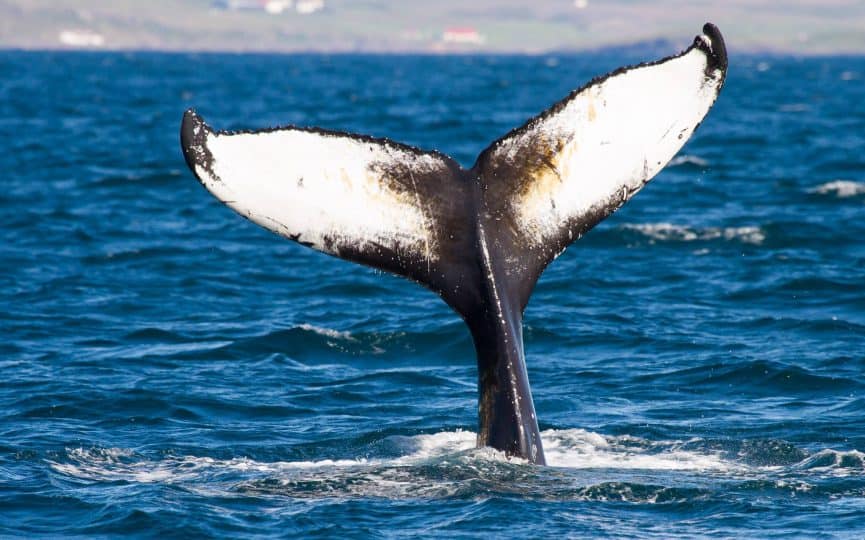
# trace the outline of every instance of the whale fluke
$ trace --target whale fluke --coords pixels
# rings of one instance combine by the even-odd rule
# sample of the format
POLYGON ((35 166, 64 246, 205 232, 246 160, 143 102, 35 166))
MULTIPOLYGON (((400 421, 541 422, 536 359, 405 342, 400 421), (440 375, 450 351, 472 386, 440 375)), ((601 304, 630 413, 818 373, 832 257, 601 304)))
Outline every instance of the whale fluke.
POLYGON ((213 131, 194 110, 186 111, 181 128, 181 143, 187 164, 203 185, 218 199, 252 221, 287 238, 326 253, 409 278, 433 290, 465 320, 474 338, 479 370, 479 446, 489 446, 542 465, 545 461, 523 353, 522 315, 539 275, 566 247, 624 204, 669 162, 690 137, 714 103, 726 79, 727 57, 723 38, 716 27, 707 23, 691 47, 679 54, 659 61, 623 68, 596 79, 490 145, 470 169, 464 169, 451 158, 384 139, 320 129, 288 126, 256 131, 213 131))

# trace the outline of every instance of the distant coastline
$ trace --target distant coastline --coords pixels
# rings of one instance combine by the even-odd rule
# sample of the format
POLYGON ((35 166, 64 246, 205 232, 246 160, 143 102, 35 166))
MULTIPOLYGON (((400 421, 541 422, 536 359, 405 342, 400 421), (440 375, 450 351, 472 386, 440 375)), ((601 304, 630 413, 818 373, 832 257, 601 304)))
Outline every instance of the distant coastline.
MULTIPOLYGON (((640 59, 673 54, 684 49, 685 45, 664 41, 654 41, 578 49, 563 48, 547 50, 449 50, 451 51, 378 49, 362 50, 318 49, 196 49, 142 48, 138 47, 118 48, 105 47, 95 48, 76 48, 52 46, 38 47, 23 47, 0 44, 0 52, 91 54, 154 54, 177 55, 227 55, 302 56, 306 55, 341 56, 375 56, 414 57, 435 56, 520 57, 586 55, 590 54, 607 55, 615 54, 620 57, 640 59), (665 43, 667 47, 661 47, 658 43, 665 43)), ((814 57, 865 57, 865 51, 848 51, 844 50, 806 53, 792 50, 775 50, 766 48, 754 49, 730 48, 730 54, 747 57, 814 57)))
POLYGON ((540 54, 581 52, 619 48, 657 52, 653 45, 664 44, 664 51, 685 47, 707 19, 717 24, 725 34, 732 52, 805 55, 865 54, 865 2, 860 5, 843 0, 805 0, 789 7, 753 0, 737 0, 718 5, 695 5, 685 0, 669 0, 661 4, 615 0, 539 0, 530 4, 508 1, 479 0, 467 6, 460 1, 359 3, 345 0, 182 0, 141 3, 130 0, 116 0, 109 4, 90 0, 0 0, 0 49, 41 50, 83 50, 254 53, 491 54, 540 54))

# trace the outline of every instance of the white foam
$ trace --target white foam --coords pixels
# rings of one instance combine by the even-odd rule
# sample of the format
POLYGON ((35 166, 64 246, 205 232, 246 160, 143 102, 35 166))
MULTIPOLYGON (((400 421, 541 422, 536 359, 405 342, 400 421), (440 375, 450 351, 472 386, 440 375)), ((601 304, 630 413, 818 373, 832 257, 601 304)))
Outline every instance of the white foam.
POLYGON ((834 195, 840 198, 847 198, 865 195, 865 183, 839 179, 816 186, 808 191, 810 193, 825 195, 834 195))
POLYGON ((130 450, 114 448, 106 449, 80 449, 66 449, 70 461, 65 463, 49 461, 49 465, 58 472, 81 479, 93 481, 125 481, 141 483, 178 483, 211 477, 215 474, 237 472, 278 475, 298 470, 348 468, 364 467, 378 462, 363 459, 351 460, 330 460, 283 462, 262 462, 242 457, 222 460, 209 457, 189 456, 169 456, 160 460, 141 459, 130 450))
POLYGON ((704 168, 709 166, 709 162, 705 159, 698 156, 685 154, 677 156, 668 164, 668 167, 674 167, 683 165, 687 164, 696 166, 704 168))
MULTIPOLYGON (((114 448, 102 449, 67 448, 68 462, 48 461, 52 469, 64 475, 90 481, 124 481, 142 483, 180 483, 217 477, 222 474, 245 473, 255 476, 295 478, 298 473, 329 474, 339 471, 359 471, 365 473, 425 464, 443 457, 452 457, 480 466, 497 463, 525 463, 522 459, 509 458, 503 453, 488 448, 476 450, 476 433, 458 430, 410 437, 395 437, 393 441, 407 453, 394 458, 366 459, 335 459, 263 462, 242 457, 222 460, 210 457, 190 456, 168 456, 158 460, 147 459, 127 449, 114 448)), ((549 466, 571 469, 634 469, 657 470, 728 471, 740 467, 712 453, 702 453, 649 445, 638 439, 623 437, 609 437, 579 429, 545 431, 541 434, 549 466)))
POLYGON ((542 434, 542 438, 548 465, 574 469, 628 469, 694 471, 724 471, 741 470, 745 466, 722 459, 718 453, 702 453, 677 449, 675 444, 669 443, 659 448, 657 443, 647 446, 641 440, 629 437, 609 437, 579 429, 547 431, 542 434))
POLYGON ((313 332, 319 335, 335 339, 340 339, 350 341, 357 341, 348 331, 341 331, 317 326, 305 323, 295 326, 300 330, 313 332))
POLYGON ((404 446, 410 453, 393 461, 397 464, 414 464, 440 456, 473 450, 476 444, 476 434, 468 431, 457 430, 450 432, 442 432, 403 438, 404 446))
POLYGON ((389 459, 327 459, 311 461, 286 461, 262 462, 242 457, 222 460, 209 457, 191 456, 169 456, 157 461, 141 458, 129 449, 116 448, 98 449, 71 448, 66 451, 69 462, 48 461, 54 470, 69 476, 94 481, 129 481, 143 483, 161 482, 172 483, 187 481, 222 472, 245 472, 278 475, 304 470, 365 468, 412 465, 440 456, 474 449, 476 434, 459 430, 404 438, 401 445, 410 451, 405 456, 389 459))
POLYGON ((436 498, 475 493, 477 489, 510 489, 515 474, 521 475, 519 490, 540 495, 562 493, 574 498, 632 500, 647 503, 656 502, 657 492, 641 495, 633 493, 629 482, 669 482, 672 474, 685 474, 688 482, 721 478, 733 480, 766 480, 783 489, 801 492, 811 489, 811 477, 865 476, 865 452, 821 450, 790 466, 750 465, 723 451, 700 448, 699 441, 651 441, 635 437, 606 435, 580 429, 548 430, 541 433, 548 464, 553 468, 553 477, 541 474, 521 459, 510 458, 490 448, 475 449, 475 433, 460 430, 386 439, 397 448, 397 457, 284 461, 262 461, 241 457, 226 459, 187 455, 150 458, 122 448, 95 449, 67 448, 65 460, 47 462, 55 472, 80 481, 180 485, 185 489, 208 495, 231 496, 239 491, 307 498, 335 497, 436 498), (558 478, 554 485, 549 484, 551 478, 558 478))
POLYGON ((716 240, 720 239, 758 245, 763 243, 766 238, 765 233, 759 227, 751 226, 719 228, 715 227, 697 228, 667 223, 649 223, 645 224, 627 224, 623 226, 624 229, 638 232, 654 241, 675 241, 684 242, 716 240))

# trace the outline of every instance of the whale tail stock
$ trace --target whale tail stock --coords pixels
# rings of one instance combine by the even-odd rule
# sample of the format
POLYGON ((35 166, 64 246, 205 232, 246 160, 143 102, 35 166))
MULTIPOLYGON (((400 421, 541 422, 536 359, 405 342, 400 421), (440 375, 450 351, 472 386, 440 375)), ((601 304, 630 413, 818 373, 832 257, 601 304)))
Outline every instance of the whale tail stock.
POLYGON ((470 169, 464 169, 451 158, 384 139, 311 128, 285 127, 257 131, 215 132, 192 110, 186 112, 181 129, 181 143, 187 164, 203 185, 218 199, 248 219, 287 238, 329 254, 409 278, 433 290, 466 321, 474 340, 479 368, 479 446, 489 446, 542 465, 545 461, 525 364, 522 335, 522 314, 540 274, 566 247, 624 204, 667 164, 690 137, 717 98, 726 76, 727 55, 719 29, 707 23, 691 47, 676 56, 619 70, 596 79, 490 145, 470 169))

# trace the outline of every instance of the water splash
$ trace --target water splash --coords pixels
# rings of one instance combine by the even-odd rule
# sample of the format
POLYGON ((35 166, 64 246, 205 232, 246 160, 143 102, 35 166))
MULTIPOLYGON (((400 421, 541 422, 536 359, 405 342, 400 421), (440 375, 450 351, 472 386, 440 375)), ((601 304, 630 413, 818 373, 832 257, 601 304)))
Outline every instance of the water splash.
MULTIPOLYGON (((395 457, 282 461, 264 461, 241 457, 218 459, 213 457, 169 454, 154 458, 123 448, 94 449, 68 448, 64 459, 47 461, 55 473, 73 481, 91 483, 168 484, 211 495, 232 496, 237 493, 302 498, 342 497, 413 498, 472 497, 482 493, 518 492, 524 496, 548 499, 614 500, 647 503, 703 498, 717 482, 736 482, 755 489, 770 485, 775 489, 799 492, 809 491, 822 477, 863 476, 863 452, 822 450, 784 467, 770 462, 758 465, 743 452, 725 452, 709 441, 652 441, 632 436, 610 436, 579 429, 543 431, 542 436, 550 467, 537 467, 489 448, 475 449, 475 433, 459 430, 412 436, 389 436, 386 441, 401 452, 395 457)), ((770 444, 764 442, 754 447, 773 448, 790 445, 777 441, 770 444)))

